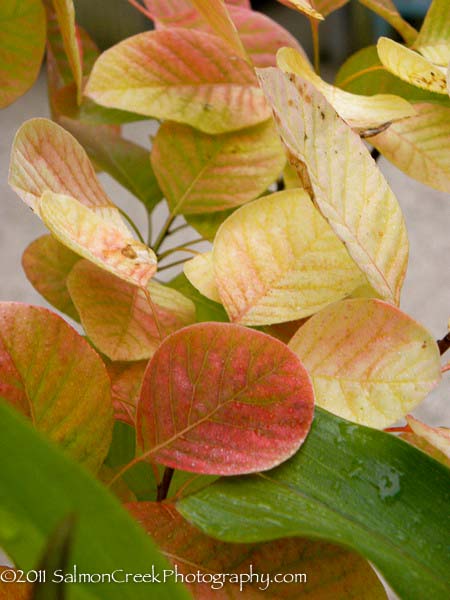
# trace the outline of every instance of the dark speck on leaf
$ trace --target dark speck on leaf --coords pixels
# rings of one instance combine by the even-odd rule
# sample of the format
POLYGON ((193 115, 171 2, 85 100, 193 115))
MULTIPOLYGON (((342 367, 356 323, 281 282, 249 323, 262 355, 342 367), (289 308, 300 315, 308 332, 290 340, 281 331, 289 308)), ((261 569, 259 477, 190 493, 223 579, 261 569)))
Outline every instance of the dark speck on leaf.
POLYGON ((320 113, 322 120, 325 120, 325 113, 322 111, 320 111, 320 113))

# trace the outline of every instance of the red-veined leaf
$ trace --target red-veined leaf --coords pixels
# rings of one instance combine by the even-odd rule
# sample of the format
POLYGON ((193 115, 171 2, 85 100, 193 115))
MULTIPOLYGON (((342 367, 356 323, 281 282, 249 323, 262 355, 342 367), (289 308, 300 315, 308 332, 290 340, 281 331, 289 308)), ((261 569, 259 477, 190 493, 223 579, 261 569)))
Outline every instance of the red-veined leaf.
POLYGON ((284 344, 262 333, 231 324, 221 323, 203 323, 188 327, 171 335, 162 343, 147 367, 137 411, 137 432, 143 458, 172 467, 200 473, 231 475, 266 470, 292 456, 303 443, 312 422, 314 398, 309 376, 299 360, 284 344))
POLYGON ((106 365, 110 378, 113 404, 115 415, 115 419, 125 422, 134 427, 135 423, 135 416, 136 408, 145 371, 147 365, 147 361, 138 361, 133 363, 125 362, 112 362, 106 365))
POLYGON ((84 339, 62 319, 46 309, 17 303, 0 303, 0 396, 7 400, 20 412, 30 418, 36 428, 58 443, 74 458, 94 471, 98 469, 106 455, 111 441, 113 418, 109 378, 101 359, 84 339))

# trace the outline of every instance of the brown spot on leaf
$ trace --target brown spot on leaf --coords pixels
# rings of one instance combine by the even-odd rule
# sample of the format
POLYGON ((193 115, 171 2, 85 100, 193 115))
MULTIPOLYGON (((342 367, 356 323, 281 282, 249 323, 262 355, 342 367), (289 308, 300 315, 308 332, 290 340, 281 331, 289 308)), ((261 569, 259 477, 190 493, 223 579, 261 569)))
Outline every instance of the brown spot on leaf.
POLYGON ((136 252, 130 244, 128 244, 128 245, 121 249, 121 254, 130 259, 135 259, 137 258, 137 254, 136 252))

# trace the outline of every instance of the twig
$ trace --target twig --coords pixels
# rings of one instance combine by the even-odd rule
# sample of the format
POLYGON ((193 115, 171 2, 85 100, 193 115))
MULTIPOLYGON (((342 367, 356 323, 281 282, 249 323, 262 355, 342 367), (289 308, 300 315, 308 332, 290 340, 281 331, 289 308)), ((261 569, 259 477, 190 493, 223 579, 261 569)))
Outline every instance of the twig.
POLYGON ((188 247, 205 241, 204 238, 198 238, 191 241, 187 242, 183 244, 169 249, 161 253, 158 257, 159 260, 162 260, 168 256, 173 253, 182 251, 189 252, 197 254, 197 252, 189 249, 188 247))
POLYGON ((377 148, 374 147, 371 152, 371 155, 373 159, 374 159, 376 163, 381 155, 377 148))
POLYGON ((140 232, 136 225, 133 221, 127 214, 127 213, 120 208, 118 208, 119 212, 129 224, 132 228, 138 237, 141 243, 145 244, 143 237, 140 232))
POLYGON ((437 341, 437 343, 440 353, 441 357, 450 347, 450 332, 448 332, 443 338, 437 341))
POLYGON ((320 75, 320 52, 319 29, 319 25, 316 19, 309 17, 311 27, 313 44, 314 54, 314 68, 317 74, 320 75))
POLYGON ((171 213, 170 213, 165 222, 153 246, 153 249, 155 253, 157 252, 168 233, 171 225, 176 217, 176 216, 171 213))
POLYGON ((183 264, 185 263, 187 259, 185 258, 186 259, 179 260, 164 266, 158 268, 158 272, 174 267, 178 265, 183 264))
POLYGON ((174 468, 166 467, 164 471, 163 477, 161 481, 157 487, 157 502, 161 502, 167 498, 168 493, 169 489, 174 473, 174 468))

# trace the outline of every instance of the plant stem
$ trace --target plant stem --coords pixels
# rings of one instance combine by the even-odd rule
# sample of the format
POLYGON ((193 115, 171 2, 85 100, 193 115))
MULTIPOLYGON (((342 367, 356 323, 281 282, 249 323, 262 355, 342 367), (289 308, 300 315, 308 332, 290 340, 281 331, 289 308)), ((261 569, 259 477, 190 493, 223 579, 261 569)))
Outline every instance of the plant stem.
POLYGON ((185 258, 186 259, 179 260, 164 266, 158 268, 158 272, 165 270, 178 265, 185 263, 187 259, 185 258))
POLYGON ((145 244, 143 237, 140 232, 136 225, 133 221, 127 214, 127 213, 120 208, 118 208, 119 212, 133 229, 141 243, 145 244))
POLYGON ((168 233, 170 227, 174 220, 176 216, 171 213, 169 213, 169 215, 166 220, 153 246, 153 249, 155 253, 157 252, 168 233))
POLYGON ((198 238, 196 239, 181 245, 177 246, 176 246, 161 253, 158 257, 159 260, 161 260, 173 253, 181 251, 189 252, 193 252, 196 253, 195 251, 191 251, 188 247, 189 246, 197 244, 202 242, 205 241, 204 238, 198 238))
POLYGON ((166 467, 161 481, 157 487, 157 502, 161 502, 167 498, 168 493, 174 472, 174 468, 166 467))
POLYGON ((147 212, 148 219, 147 238, 147 244, 150 248, 151 247, 152 237, 152 214, 151 212, 147 212))
POLYGON ((437 343, 440 353, 441 357, 450 347, 450 332, 448 332, 443 338, 437 341, 437 343))
POLYGON ((311 17, 309 18, 311 27, 313 44, 314 54, 314 68, 317 74, 320 75, 320 52, 319 29, 319 24, 317 20, 311 17))
POLYGON ((380 156, 380 153, 377 148, 373 148, 371 152, 371 155, 373 159, 377 162, 380 156))
POLYGON ((168 235, 171 235, 179 231, 188 227, 189 227, 189 224, 187 223, 182 223, 180 225, 169 230, 168 235))

